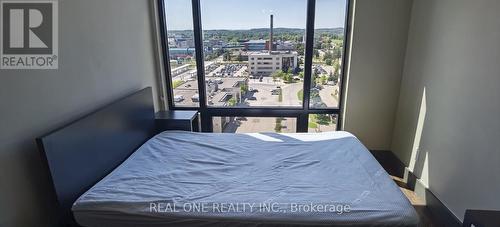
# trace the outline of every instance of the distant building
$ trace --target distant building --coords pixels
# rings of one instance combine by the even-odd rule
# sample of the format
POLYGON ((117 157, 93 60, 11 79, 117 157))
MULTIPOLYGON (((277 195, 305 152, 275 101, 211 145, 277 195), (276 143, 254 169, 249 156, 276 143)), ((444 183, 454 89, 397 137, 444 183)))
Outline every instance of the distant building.
POLYGON ((211 49, 223 48, 227 46, 227 43, 220 39, 211 39, 209 40, 205 40, 203 41, 204 45, 204 47, 207 47, 211 49))
POLYGON ((248 69, 251 75, 258 75, 267 76, 278 70, 286 70, 290 69, 292 70, 298 67, 298 56, 297 52, 291 51, 272 51, 271 53, 267 52, 256 52, 249 54, 248 61, 248 69))
POLYGON ((169 48, 169 52, 170 58, 171 59, 185 58, 194 56, 195 53, 195 49, 193 48, 169 48))
POLYGON ((181 48, 194 48, 194 39, 190 38, 176 38, 175 43, 176 41, 176 47, 181 48))
POLYGON ((214 106, 229 106, 228 102, 231 98, 235 98, 236 102, 240 102, 242 95, 241 86, 248 85, 248 79, 243 77, 237 77, 233 78, 214 78, 206 79, 206 83, 207 99, 209 105, 214 106))
POLYGON ((280 41, 282 42, 278 42, 278 44, 276 46, 276 50, 281 51, 291 51, 295 50, 295 46, 293 42, 289 41, 280 41))
POLYGON ((260 51, 268 49, 268 41, 266 40, 250 40, 248 41, 243 43, 244 47, 244 50, 249 51, 260 51))
POLYGON ((234 55, 238 61, 248 61, 248 59, 249 55, 253 53, 254 52, 242 51, 241 50, 237 52, 233 52, 234 55))
POLYGON ((295 70, 298 66, 298 55, 296 51, 290 51, 293 50, 293 44, 290 42, 280 42, 281 48, 286 49, 291 48, 291 50, 283 51, 275 51, 277 48, 274 41, 273 36, 273 16, 271 13, 270 18, 270 30, 269 37, 270 37, 268 41, 262 40, 254 41, 256 40, 251 40, 245 43, 245 47, 249 50, 253 49, 261 52, 254 52, 248 55, 248 70, 252 76, 267 76, 278 70, 295 70))
MULTIPOLYGON (((205 79, 206 93, 206 97, 208 105, 221 107, 224 106, 230 106, 230 99, 234 98, 237 103, 241 102, 243 94, 241 87, 248 85, 248 79, 245 77, 214 77, 205 79)), ((174 89, 174 101, 177 105, 186 106, 192 106, 198 103, 200 98, 197 87, 199 82, 194 79, 185 79, 177 77, 185 82, 174 89)), ((188 71, 186 77, 192 77, 196 76, 196 70, 188 71), (191 74, 192 71, 195 74, 191 74)))
POLYGON ((167 39, 169 47, 176 47, 176 45, 177 45, 174 37, 168 37, 167 39))

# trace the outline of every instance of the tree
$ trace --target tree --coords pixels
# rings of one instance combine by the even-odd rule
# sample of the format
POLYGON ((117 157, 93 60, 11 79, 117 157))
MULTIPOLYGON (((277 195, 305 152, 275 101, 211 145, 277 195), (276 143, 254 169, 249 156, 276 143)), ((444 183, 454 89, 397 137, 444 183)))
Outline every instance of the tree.
POLYGON ((243 94, 247 92, 248 90, 248 85, 244 84, 243 85, 242 84, 240 88, 241 92, 242 94, 243 92, 243 94))
POLYGON ((320 79, 320 83, 324 85, 327 83, 328 79, 329 78, 325 75, 322 75, 320 79))
POLYGON ((229 106, 235 106, 237 102, 236 98, 234 97, 233 97, 229 99, 228 102, 229 106))
POLYGON ((276 118, 275 127, 275 132, 281 132, 282 128, 282 124, 280 123, 282 123, 282 119, 280 118, 276 118))
POLYGON ((277 81, 276 80, 281 78, 281 72, 282 71, 278 70, 274 72, 273 72, 271 76, 272 76, 273 80, 273 81, 277 81))
POLYGON ((289 83, 293 82, 293 78, 291 73, 283 73, 283 80, 288 83, 289 83))
POLYGON ((333 63, 333 60, 330 58, 326 59, 325 60, 325 64, 330 65, 330 67, 333 63))
POLYGON ((335 46, 333 50, 332 57, 335 59, 340 59, 342 56, 342 52, 341 50, 343 49, 342 46, 336 46, 336 48, 335 46))
POLYGON ((335 84, 337 79, 338 79, 338 75, 337 78, 333 72, 330 72, 328 77, 328 81, 333 81, 335 84))
POLYGON ((229 40, 227 40, 231 43, 238 43, 238 37, 233 37, 229 40))
POLYGON ((321 57, 320 56, 320 54, 318 49, 314 49, 314 56, 317 58, 321 57))
POLYGON ((297 52, 301 54, 304 53, 304 44, 302 43, 298 43, 300 44, 297 44, 296 48, 297 52))
POLYGON ((333 66, 335 67, 333 67, 334 69, 332 79, 336 84, 338 81, 338 79, 340 74, 339 70, 340 72, 340 64, 339 60, 335 60, 333 66))
POLYGON ((331 119, 330 115, 326 114, 316 114, 316 122, 321 125, 329 125, 331 121, 331 119))
POLYGON ((334 59, 334 55, 332 51, 327 51, 324 55, 324 60, 329 59, 334 59))

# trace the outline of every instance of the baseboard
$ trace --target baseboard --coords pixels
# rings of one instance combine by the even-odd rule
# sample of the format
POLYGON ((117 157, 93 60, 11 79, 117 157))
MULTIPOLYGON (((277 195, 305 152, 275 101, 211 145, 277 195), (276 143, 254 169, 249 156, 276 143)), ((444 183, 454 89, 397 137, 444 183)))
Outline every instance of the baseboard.
POLYGON ((376 159, 389 174, 404 179, 409 189, 414 191, 417 195, 423 198, 429 211, 435 219, 439 222, 441 226, 450 227, 458 227, 462 226, 462 222, 421 182, 419 178, 414 175, 405 165, 404 163, 400 161, 392 151, 375 150, 371 150, 371 152, 376 159))

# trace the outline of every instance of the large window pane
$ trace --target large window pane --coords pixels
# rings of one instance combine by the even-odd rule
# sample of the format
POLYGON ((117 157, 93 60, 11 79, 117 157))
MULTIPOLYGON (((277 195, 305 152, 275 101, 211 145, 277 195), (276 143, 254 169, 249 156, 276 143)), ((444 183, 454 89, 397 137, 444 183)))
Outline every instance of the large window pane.
POLYGON ((339 78, 342 74, 342 57, 344 46, 344 30, 346 1, 344 0, 316 0, 316 10, 313 57, 313 63, 311 83, 310 104, 310 108, 334 108, 338 107, 340 92, 339 78))
POLYGON ((213 132, 236 133, 242 133, 265 132, 270 132, 289 133, 296 132, 296 118, 272 117, 213 117, 213 132))
POLYGON ((198 87, 196 74, 197 74, 196 68, 195 51, 193 27, 192 6, 191 1, 181 0, 166 0, 165 5, 167 29, 167 35, 169 51, 170 69, 172 78, 171 82, 173 90, 173 98, 175 106, 199 106, 198 87))
POLYGON ((304 39, 306 20, 306 0, 261 0, 245 1, 223 0, 201 0, 201 13, 206 74, 206 86, 208 107, 301 107, 302 103, 299 93, 303 86, 304 39), (271 29, 271 14, 273 18, 273 29, 271 29))
POLYGON ((335 131, 337 127, 338 116, 334 114, 311 114, 309 115, 308 124, 308 132, 318 132, 335 131))

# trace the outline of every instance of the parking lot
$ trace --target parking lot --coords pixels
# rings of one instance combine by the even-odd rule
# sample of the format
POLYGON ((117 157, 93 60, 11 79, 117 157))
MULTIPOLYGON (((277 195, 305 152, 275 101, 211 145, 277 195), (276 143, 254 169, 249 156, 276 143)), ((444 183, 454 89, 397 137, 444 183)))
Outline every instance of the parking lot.
POLYGON ((303 83, 293 83, 289 84, 274 82, 271 77, 264 77, 261 83, 258 79, 249 79, 249 88, 257 90, 257 92, 248 92, 246 98, 245 104, 249 106, 295 106, 299 107, 303 104, 298 98, 297 93, 302 89, 303 83), (280 102, 279 95, 278 93, 272 94, 272 91, 279 88, 277 87, 281 87, 282 98, 280 102))
POLYGON ((207 77, 237 77, 242 76, 243 72, 245 71, 247 67, 246 64, 223 64, 221 65, 220 65, 214 70, 207 74, 207 77))
MULTIPOLYGON (((298 92, 303 89, 303 81, 298 81, 291 83, 286 83, 273 81, 272 77, 266 76, 260 80, 259 78, 249 79, 248 84, 249 91, 243 97, 243 102, 237 104, 237 106, 246 107, 244 106, 261 107, 300 107, 302 104, 302 100, 299 101, 298 92)), ((243 64, 228 64, 212 63, 207 68, 207 79, 222 78, 236 78, 247 77, 247 66, 243 64)), ((197 94, 197 84, 193 75, 193 72, 189 71, 178 76, 177 78, 187 82, 175 89, 175 94, 184 96, 185 100, 181 101, 182 105, 198 105, 190 100, 193 95, 197 94)), ((338 107, 338 85, 328 84, 320 86, 319 97, 315 100, 311 101, 314 106, 319 107, 338 107)), ((316 70, 322 73, 329 73, 333 67, 316 66, 316 70)), ((221 85, 221 88, 226 87, 221 85)))

